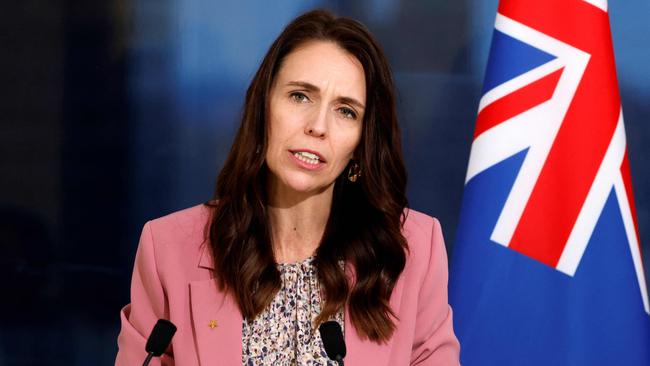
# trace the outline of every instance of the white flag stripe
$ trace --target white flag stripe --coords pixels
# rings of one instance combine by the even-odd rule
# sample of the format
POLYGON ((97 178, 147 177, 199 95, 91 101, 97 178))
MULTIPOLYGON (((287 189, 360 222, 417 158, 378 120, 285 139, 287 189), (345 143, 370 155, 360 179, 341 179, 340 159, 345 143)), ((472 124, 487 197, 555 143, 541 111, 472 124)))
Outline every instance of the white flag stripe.
POLYGON ((479 103, 479 113, 487 106, 505 96, 529 84, 562 68, 565 65, 561 59, 555 59, 518 76, 490 90, 483 95, 479 103))
POLYGON ((621 110, 616 128, 602 162, 578 216, 556 268, 570 276, 574 275, 586 248, 613 186, 615 178, 620 174, 620 167, 624 157, 626 143, 623 119, 621 110))
POLYGON ((605 12, 609 11, 608 10, 608 4, 607 0, 582 0, 584 1, 599 8, 605 12))
POLYGON ((644 307, 646 313, 650 314, 650 307, 648 299, 647 287, 639 245, 637 238, 636 231, 631 211, 631 208, 623 180, 622 175, 619 170, 619 173, 614 182, 614 186, 618 200, 629 245, 639 286, 644 307))

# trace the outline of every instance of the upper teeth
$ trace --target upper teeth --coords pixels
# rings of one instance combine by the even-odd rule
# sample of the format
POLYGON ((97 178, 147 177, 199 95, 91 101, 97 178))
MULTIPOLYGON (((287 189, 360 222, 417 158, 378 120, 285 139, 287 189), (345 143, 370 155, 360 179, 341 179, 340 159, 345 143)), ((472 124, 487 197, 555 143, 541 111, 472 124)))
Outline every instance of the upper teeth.
POLYGON ((306 157, 306 158, 314 160, 319 160, 319 158, 317 155, 307 152, 296 152, 295 155, 306 157))
POLYGON ((295 152, 294 155, 295 156, 300 160, 309 164, 318 164, 320 160, 318 156, 314 154, 307 152, 295 152))

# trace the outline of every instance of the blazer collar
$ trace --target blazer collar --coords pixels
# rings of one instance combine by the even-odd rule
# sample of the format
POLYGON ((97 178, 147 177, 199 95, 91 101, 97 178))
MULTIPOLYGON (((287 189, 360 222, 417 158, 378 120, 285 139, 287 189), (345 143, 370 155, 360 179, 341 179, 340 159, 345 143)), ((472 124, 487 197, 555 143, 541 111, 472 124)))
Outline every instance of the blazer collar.
MULTIPOLYGON (((196 347, 200 365, 229 365, 242 364, 242 332, 243 318, 236 302, 231 295, 218 290, 216 278, 206 280, 194 281, 190 283, 190 292, 192 319, 196 347)), ((380 344, 367 340, 362 340, 351 322, 349 310, 346 305, 344 316, 344 335, 347 351, 345 362, 348 366, 374 365, 383 366, 388 364, 394 337, 384 344, 380 344)), ((391 307, 395 313, 399 314, 403 281, 398 280, 390 300, 391 307)), ((215 269, 209 249, 204 244, 199 261, 198 267, 208 269, 215 269)), ((345 270, 351 286, 355 283, 356 275, 353 265, 346 263, 345 270)))
POLYGON ((201 245, 198 266, 200 268, 214 270, 215 268, 211 253, 209 249, 208 241, 204 241, 201 245))

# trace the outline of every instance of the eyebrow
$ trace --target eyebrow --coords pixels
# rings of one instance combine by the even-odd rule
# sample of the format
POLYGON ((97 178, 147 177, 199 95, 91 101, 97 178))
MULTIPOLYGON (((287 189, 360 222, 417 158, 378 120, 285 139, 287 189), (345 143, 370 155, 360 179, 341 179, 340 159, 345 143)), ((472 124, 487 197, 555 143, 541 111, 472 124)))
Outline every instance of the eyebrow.
MULTIPOLYGON (((290 86, 295 86, 303 88, 306 90, 314 92, 319 92, 320 90, 318 87, 310 83, 302 81, 290 81, 285 85, 290 86)), ((365 110, 365 106, 359 101, 354 98, 342 96, 337 98, 338 101, 348 104, 354 105, 361 109, 365 110)))

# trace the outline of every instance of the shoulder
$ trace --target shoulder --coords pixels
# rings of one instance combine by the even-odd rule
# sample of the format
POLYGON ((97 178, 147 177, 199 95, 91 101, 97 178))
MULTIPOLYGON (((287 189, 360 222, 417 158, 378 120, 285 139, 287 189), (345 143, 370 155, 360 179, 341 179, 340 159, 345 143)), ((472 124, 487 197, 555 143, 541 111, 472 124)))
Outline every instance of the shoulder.
POLYGON ((175 277, 182 272, 192 273, 197 267, 201 258, 204 247, 208 243, 207 228, 210 217, 210 208, 201 204, 178 211, 169 214, 152 220, 146 223, 143 230, 142 238, 151 242, 151 248, 161 275, 165 272, 172 272, 175 277))
POLYGON ((415 210, 408 208, 404 212, 406 219, 403 225, 402 232, 406 239, 408 244, 408 255, 407 266, 414 266, 421 270, 426 270, 436 252, 445 251, 445 247, 440 222, 436 218, 415 210))
POLYGON ((441 226, 439 222, 436 218, 415 210, 408 208, 403 211, 406 218, 404 222, 402 231, 409 244, 409 250, 426 251, 430 250, 432 244, 438 244, 431 242, 437 239, 437 235, 441 237, 441 226))
POLYGON ((152 220, 147 223, 151 231, 154 241, 159 245, 180 245, 185 242, 205 239, 206 228, 210 215, 210 209, 206 206, 201 204, 192 207, 177 211, 161 217, 152 220))

